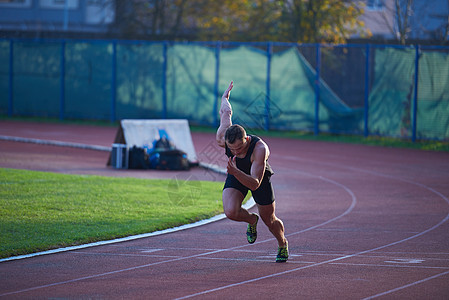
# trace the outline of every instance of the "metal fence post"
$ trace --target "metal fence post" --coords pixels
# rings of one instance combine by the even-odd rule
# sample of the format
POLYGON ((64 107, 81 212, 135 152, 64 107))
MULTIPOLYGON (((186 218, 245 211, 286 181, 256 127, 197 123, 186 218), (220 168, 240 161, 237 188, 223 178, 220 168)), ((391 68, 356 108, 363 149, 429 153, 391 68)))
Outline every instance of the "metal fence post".
POLYGON ((319 109, 320 89, 320 78, 321 58, 321 45, 317 43, 316 48, 316 68, 315 89, 315 115, 314 130, 314 134, 317 135, 319 134, 319 109))
POLYGON ((369 133, 369 105, 370 83, 370 63, 369 65, 370 59, 370 46, 368 43, 366 46, 366 50, 365 71, 365 81, 364 102, 364 137, 368 137, 369 133))
POLYGON ((414 88, 413 107, 412 128, 412 142, 416 142, 417 119, 417 109, 418 91, 419 71, 419 67, 420 49, 419 45, 415 45, 415 67, 414 88))
POLYGON ((112 124, 116 119, 116 79, 117 59, 116 61, 117 55, 116 56, 117 46, 117 41, 113 41, 112 48, 112 64, 111 85, 111 113, 110 120, 112 124))
POLYGON ((8 94, 8 116, 12 118, 13 112, 13 58, 14 58, 13 54, 14 48, 13 43, 13 39, 10 39, 9 52, 9 75, 8 94))
POLYGON ((163 45, 163 67, 162 86, 162 105, 163 109, 162 114, 162 118, 165 119, 167 118, 167 83, 166 85, 167 77, 167 54, 168 42, 164 40, 163 45))
POLYGON ((219 72, 220 64, 219 62, 220 58, 221 42, 217 41, 215 49, 216 68, 215 73, 214 94, 213 112, 214 120, 214 126, 216 127, 219 125, 218 120, 218 109, 219 93, 218 89, 219 81, 219 72))
POLYGON ((266 87, 265 108, 265 129, 267 132, 270 128, 270 92, 271 72, 271 64, 272 48, 272 44, 270 41, 267 45, 267 70, 266 87))
POLYGON ((66 43, 64 39, 61 43, 61 51, 60 56, 61 54, 60 61, 60 109, 59 116, 60 120, 64 120, 65 106, 65 47, 66 43))

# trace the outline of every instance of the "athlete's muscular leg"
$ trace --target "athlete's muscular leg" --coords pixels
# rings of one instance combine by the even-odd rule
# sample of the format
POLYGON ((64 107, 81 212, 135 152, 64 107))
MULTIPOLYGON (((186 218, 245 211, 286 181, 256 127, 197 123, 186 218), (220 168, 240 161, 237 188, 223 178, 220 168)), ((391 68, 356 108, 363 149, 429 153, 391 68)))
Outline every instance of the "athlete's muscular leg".
POLYGON ((244 199, 244 195, 238 190, 233 188, 225 188, 222 195, 223 207, 226 216, 230 219, 234 221, 246 222, 252 224, 253 224, 258 220, 255 214, 249 212, 245 209, 241 207, 242 203, 244 199))
POLYGON ((285 247, 287 242, 287 241, 284 235, 284 226, 282 221, 275 216, 275 202, 271 203, 273 204, 267 205, 258 205, 259 214, 266 225, 277 240, 280 247, 285 247))

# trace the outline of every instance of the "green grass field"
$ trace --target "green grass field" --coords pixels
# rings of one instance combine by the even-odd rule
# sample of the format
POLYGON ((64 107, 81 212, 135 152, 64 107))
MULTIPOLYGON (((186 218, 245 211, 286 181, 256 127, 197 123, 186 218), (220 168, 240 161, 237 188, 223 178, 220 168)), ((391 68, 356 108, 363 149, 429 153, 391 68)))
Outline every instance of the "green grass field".
POLYGON ((145 179, 71 175, 12 169, 0 169, 0 258, 2 258, 56 248, 93 242, 160 230, 190 223, 216 215, 222 212, 221 194, 223 183, 182 180, 151 180, 145 179))

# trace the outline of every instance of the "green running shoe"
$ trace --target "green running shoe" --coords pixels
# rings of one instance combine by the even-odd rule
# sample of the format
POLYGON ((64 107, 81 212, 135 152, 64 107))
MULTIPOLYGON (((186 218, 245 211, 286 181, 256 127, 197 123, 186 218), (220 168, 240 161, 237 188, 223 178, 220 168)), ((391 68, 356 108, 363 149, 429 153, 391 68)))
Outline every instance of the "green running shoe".
POLYGON ((256 241, 257 237, 257 225, 259 218, 259 217, 256 213, 257 220, 254 225, 248 224, 247 231, 246 230, 247 239, 248 243, 252 244, 256 241))
POLYGON ((288 259, 289 254, 288 253, 288 241, 285 247, 278 247, 278 251, 276 259, 277 264, 278 263, 282 263, 287 261, 288 259))

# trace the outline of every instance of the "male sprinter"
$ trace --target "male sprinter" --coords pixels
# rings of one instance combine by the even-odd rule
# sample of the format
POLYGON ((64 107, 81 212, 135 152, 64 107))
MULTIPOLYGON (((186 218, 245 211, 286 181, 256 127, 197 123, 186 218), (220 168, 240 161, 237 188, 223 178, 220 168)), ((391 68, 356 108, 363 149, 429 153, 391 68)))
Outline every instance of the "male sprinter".
POLYGON ((220 112, 220 125, 217 131, 216 138, 218 145, 226 149, 226 154, 229 158, 227 169, 228 174, 224 185, 222 198, 224 211, 227 217, 232 220, 248 223, 246 235, 249 243, 255 243, 257 236, 257 224, 260 216, 278 242, 278 250, 276 262, 286 262, 288 258, 288 242, 284 235, 284 229, 283 222, 275 216, 275 204, 274 194, 270 178, 273 172, 267 161, 270 153, 268 147, 259 137, 252 135, 247 135, 245 129, 239 125, 232 125, 232 108, 229 102, 230 91, 233 87, 233 81, 229 86, 222 96, 220 112), (240 206, 249 190, 251 190, 253 198, 257 204, 259 215, 249 212, 240 206))

